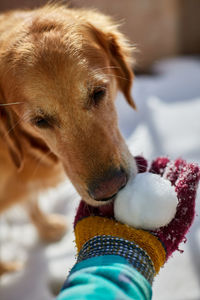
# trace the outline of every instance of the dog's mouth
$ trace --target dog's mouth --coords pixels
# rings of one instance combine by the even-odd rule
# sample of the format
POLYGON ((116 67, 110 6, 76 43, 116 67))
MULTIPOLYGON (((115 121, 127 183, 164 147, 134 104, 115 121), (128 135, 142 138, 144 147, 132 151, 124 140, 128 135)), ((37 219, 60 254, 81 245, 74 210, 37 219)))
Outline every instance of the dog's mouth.
MULTIPOLYGON (((114 218, 114 203, 115 199, 117 196, 119 191, 123 189, 126 185, 128 181, 128 179, 126 183, 126 184, 122 186, 118 192, 110 197, 109 198, 105 198, 100 200, 101 204, 100 206, 96 206, 94 207, 85 203, 84 205, 87 207, 87 212, 94 215, 98 215, 103 217, 107 217, 114 218), (105 201, 105 205, 104 203, 105 201)), ((135 158, 138 170, 138 173, 146 172, 147 168, 147 162, 143 157, 137 156, 135 158)))
POLYGON ((114 217, 114 203, 115 199, 117 196, 119 191, 121 190, 125 187, 127 183, 126 181, 126 184, 125 184, 120 188, 118 192, 111 196, 112 197, 101 199, 101 202, 105 202, 106 203, 98 207, 99 211, 99 213, 101 216, 114 217))
POLYGON ((114 201, 114 200, 116 197, 119 191, 122 190, 126 185, 128 180, 128 178, 126 182, 118 191, 118 192, 107 198, 103 198, 103 199, 97 201, 105 202, 109 202, 108 203, 112 201, 114 201))
POLYGON ((110 197, 99 200, 97 200, 101 202, 105 202, 110 203, 108 202, 112 201, 116 198, 117 194, 118 193, 115 194, 110 197))

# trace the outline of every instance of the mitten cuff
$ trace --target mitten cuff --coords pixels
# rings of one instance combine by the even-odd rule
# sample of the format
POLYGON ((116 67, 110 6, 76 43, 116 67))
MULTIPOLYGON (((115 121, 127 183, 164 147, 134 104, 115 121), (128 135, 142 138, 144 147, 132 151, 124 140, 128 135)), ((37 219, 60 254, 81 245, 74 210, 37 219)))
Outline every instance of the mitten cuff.
POLYGON ((151 285, 155 276, 155 270, 152 262, 150 258, 144 250, 134 243, 129 241, 122 238, 115 237, 111 236, 101 235, 103 236, 96 236, 91 239, 85 243, 79 253, 77 263, 87 259, 99 256, 103 256, 108 255, 112 257, 117 255, 125 258, 128 262, 130 264, 148 280, 151 285))
POLYGON ((121 238, 132 242, 137 245, 145 251, 151 259, 153 263, 156 273, 158 273, 160 268, 164 263, 166 258, 166 254, 164 249, 160 241, 154 236, 150 233, 146 231, 132 228, 127 225, 122 224, 114 220, 97 216, 92 216, 81 220, 76 224, 75 231, 75 236, 78 252, 80 252, 83 245, 91 239, 97 236, 109 236, 121 238))

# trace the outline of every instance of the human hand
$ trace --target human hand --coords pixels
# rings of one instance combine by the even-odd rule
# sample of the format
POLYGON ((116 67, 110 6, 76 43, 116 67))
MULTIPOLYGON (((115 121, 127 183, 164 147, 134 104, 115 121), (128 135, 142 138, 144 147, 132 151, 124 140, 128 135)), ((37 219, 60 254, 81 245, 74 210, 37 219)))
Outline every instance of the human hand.
MULTIPOLYGON (((171 222, 165 226, 153 231, 146 231, 133 228, 115 221, 113 211, 113 203, 99 207, 92 207, 81 200, 74 223, 77 248, 79 252, 84 244, 98 236, 98 243, 101 243, 101 250, 93 251, 92 255, 112 254, 116 254, 123 243, 121 239, 129 241, 129 253, 133 244, 143 250, 151 260, 154 268, 154 273, 149 280, 150 281, 173 252, 178 249, 179 244, 185 239, 185 236, 193 221, 195 214, 195 199, 197 187, 200 177, 200 171, 199 167, 193 164, 189 164, 180 158, 174 161, 164 158, 157 158, 151 165, 148 171, 159 175, 169 180, 174 187, 177 194, 178 202, 177 210, 175 216, 171 222), (115 245, 109 245, 109 251, 103 251, 103 245, 105 241, 108 245, 108 236, 111 237, 115 245)), ((143 172, 147 171, 147 161, 141 157, 136 158, 138 168, 138 172, 143 172)), ((123 249, 121 252, 133 265, 133 256, 137 254, 133 251, 131 255, 124 254, 123 249)), ((90 253, 84 254, 81 253, 81 259, 90 255, 90 253)), ((124 245, 125 249, 128 246, 124 245)))

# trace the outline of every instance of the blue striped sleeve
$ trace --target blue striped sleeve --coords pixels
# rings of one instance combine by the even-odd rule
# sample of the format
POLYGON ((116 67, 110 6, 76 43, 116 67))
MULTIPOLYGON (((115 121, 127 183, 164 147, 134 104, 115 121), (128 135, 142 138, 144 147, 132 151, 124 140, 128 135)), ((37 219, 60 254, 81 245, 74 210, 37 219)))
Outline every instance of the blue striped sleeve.
POLYGON ((81 300, 109 300, 128 300, 132 299, 137 300, 148 300, 152 298, 152 291, 151 286, 147 279, 143 276, 135 269, 132 266, 125 258, 118 255, 105 255, 86 259, 76 264, 73 268, 64 284, 63 288, 57 298, 57 300, 70 300, 74 299, 81 300))

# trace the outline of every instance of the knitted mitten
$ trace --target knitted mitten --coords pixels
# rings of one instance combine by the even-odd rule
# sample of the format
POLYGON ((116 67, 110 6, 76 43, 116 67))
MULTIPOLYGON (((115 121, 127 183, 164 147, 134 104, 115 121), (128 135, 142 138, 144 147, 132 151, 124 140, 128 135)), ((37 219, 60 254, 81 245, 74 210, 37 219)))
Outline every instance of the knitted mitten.
MULTIPOLYGON (((119 255, 123 257, 151 283, 154 277, 159 271, 171 254, 178 249, 179 244, 185 239, 185 236, 193 221, 195 214, 195 200, 197 187, 200 177, 200 171, 199 167, 193 164, 188 164, 183 160, 179 159, 173 162, 166 158, 157 158, 151 165, 149 172, 158 174, 169 180, 174 185, 178 200, 178 204, 176 214, 173 220, 167 225, 154 231, 148 231, 136 229, 116 221, 113 212, 113 203, 99 207, 93 207, 81 201, 77 211, 74 223, 75 236, 78 253, 78 261, 97 256, 106 255, 119 255)), ((136 158, 138 168, 138 172, 147 172, 147 161, 141 157, 136 158)))
POLYGON ((159 158, 152 162, 149 172, 155 173, 165 177, 166 179, 170 180, 171 184, 175 186, 175 190, 177 194, 178 199, 178 203, 177 210, 175 216, 171 222, 167 225, 153 232, 154 235, 162 242, 165 247, 166 253, 166 260, 173 252, 178 249, 179 244, 184 240, 186 240, 185 236, 189 229, 193 221, 195 214, 195 200, 198 183, 200 179, 200 170, 198 166, 191 163, 190 164, 185 161, 181 159, 177 159, 174 163, 165 158, 159 158))

